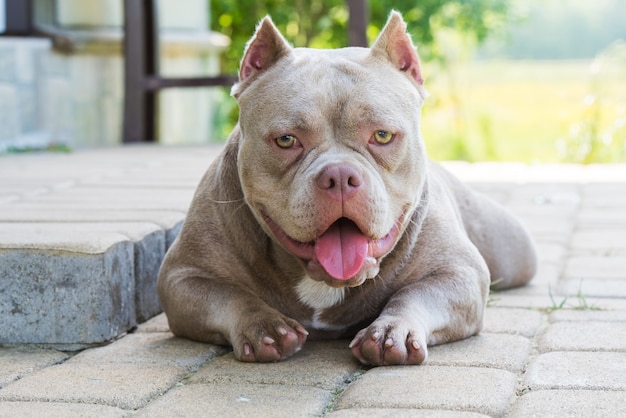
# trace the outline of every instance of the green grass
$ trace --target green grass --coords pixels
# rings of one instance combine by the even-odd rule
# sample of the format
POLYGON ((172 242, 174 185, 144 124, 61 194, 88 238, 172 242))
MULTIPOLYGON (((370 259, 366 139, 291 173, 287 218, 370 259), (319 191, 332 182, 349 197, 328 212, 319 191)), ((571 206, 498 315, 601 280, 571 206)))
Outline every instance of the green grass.
POLYGON ((626 72, 603 67, 593 73, 591 61, 486 61, 458 65, 445 71, 432 66, 425 65, 426 84, 431 94, 423 110, 422 128, 429 154, 436 159, 499 160, 530 162, 595 162, 626 161, 626 72))
POLYGON ((7 154, 18 154, 38 152, 48 152, 71 153, 73 148, 65 144, 59 143, 51 143, 40 146, 9 146, 4 150, 0 149, 0 155, 7 154))
POLYGON ((568 308, 575 310, 579 310, 586 311, 592 310, 596 311, 599 310, 603 310, 599 306, 588 303, 586 296, 582 292, 582 279, 578 291, 576 297, 578 304, 574 306, 570 306, 566 305, 569 297, 564 297, 559 303, 554 297, 552 290, 550 285, 548 288, 548 292, 550 300, 552 305, 544 310, 547 312, 551 312, 563 309, 568 308))

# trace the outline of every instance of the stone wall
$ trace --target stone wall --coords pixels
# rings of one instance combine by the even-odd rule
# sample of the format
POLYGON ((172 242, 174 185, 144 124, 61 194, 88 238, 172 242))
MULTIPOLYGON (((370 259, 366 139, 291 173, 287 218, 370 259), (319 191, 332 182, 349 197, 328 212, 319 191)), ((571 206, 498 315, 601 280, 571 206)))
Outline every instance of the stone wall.
POLYGON ((50 47, 50 43, 46 40, 38 39, 27 40, 15 38, 0 38, 0 150, 10 141, 43 140, 48 136, 44 133, 43 108, 41 104, 41 99, 47 86, 42 81, 39 63, 50 47))
MULTIPOLYGON (((0 154, 10 148, 42 147, 51 144, 66 144, 72 147, 95 147, 116 145, 121 142, 123 99, 122 17, 119 2, 60 0, 58 11, 59 26, 75 40, 71 53, 55 51, 50 40, 43 38, 0 37, 0 154), (101 10, 93 5, 107 5, 101 10), (102 20, 98 25, 98 15, 102 20)), ((177 14, 173 11, 174 0, 160 0, 161 26, 161 74, 165 76, 209 76, 219 74, 219 54, 230 44, 227 37, 207 31, 208 1, 192 0, 177 14)), ((195 88, 163 91, 160 95, 160 137, 163 144, 192 144, 205 143, 215 139, 214 128, 218 108, 228 95, 225 88, 195 88)))

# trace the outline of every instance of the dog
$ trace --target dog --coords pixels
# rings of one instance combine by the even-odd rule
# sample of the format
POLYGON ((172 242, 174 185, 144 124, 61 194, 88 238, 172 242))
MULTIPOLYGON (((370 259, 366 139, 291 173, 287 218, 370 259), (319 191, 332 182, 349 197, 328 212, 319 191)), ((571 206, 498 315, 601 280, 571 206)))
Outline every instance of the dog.
POLYGON ((526 284, 536 272, 536 254, 533 242, 524 226, 495 202, 473 191, 427 157, 420 131, 420 111, 427 95, 418 56, 401 15, 394 11, 372 47, 322 50, 290 47, 268 16, 261 21, 246 47, 232 94, 239 104, 239 120, 219 157, 213 162, 199 184, 181 232, 167 253, 158 278, 159 297, 174 335, 220 345, 231 345, 236 359, 248 362, 273 362, 293 356, 308 339, 352 338, 348 348, 363 365, 420 364, 426 360, 429 346, 467 338, 480 332, 491 281, 501 289, 526 284))

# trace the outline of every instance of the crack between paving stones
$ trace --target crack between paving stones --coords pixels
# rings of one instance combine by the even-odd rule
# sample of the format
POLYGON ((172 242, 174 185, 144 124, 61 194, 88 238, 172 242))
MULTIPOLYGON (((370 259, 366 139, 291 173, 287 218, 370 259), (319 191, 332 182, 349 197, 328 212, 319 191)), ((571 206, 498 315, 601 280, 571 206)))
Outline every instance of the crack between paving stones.
MULTIPOLYGON (((524 382, 526 370, 533 360, 541 354, 538 347, 540 339, 547 330, 550 325, 549 316, 552 311, 550 307, 543 309, 534 309, 541 313, 541 324, 531 339, 531 349, 526 362, 519 372, 517 382, 517 388, 508 409, 510 411, 513 406, 518 402, 521 397, 533 391, 531 387, 524 382)), ((577 195, 581 198, 576 207, 574 214, 572 214, 571 222, 573 226, 570 230, 567 239, 568 245, 559 263, 560 270, 555 287, 557 288, 563 277, 565 270, 567 260, 571 252, 571 241, 573 236, 578 228, 578 221, 580 214, 582 203, 582 197, 583 193, 582 186, 578 185, 577 190, 577 195)))
POLYGON ((368 371, 364 369, 359 369, 353 373, 344 380, 343 384, 337 387, 331 391, 332 398, 327 404, 318 417, 323 417, 329 414, 334 411, 334 408, 342 396, 349 386, 368 371))
POLYGON ((531 349, 526 362, 525 363, 518 373, 517 386, 516 390, 507 410, 510 410, 522 396, 533 391, 531 387, 525 384, 525 374, 527 369, 530 364, 540 353, 538 348, 539 340, 548 328, 550 324, 549 321, 549 313, 541 312, 541 323, 534 335, 530 338, 531 344, 531 349))

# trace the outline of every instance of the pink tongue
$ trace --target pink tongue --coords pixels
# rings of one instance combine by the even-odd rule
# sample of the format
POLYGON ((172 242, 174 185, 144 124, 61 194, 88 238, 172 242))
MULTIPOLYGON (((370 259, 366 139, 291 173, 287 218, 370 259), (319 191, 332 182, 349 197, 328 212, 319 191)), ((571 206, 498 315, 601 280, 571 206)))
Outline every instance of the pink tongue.
POLYGON ((360 271, 368 252, 369 239, 363 234, 353 222, 345 220, 341 220, 336 222, 316 241, 314 249, 317 259, 329 275, 336 279, 342 280, 346 280, 354 276, 360 271))

